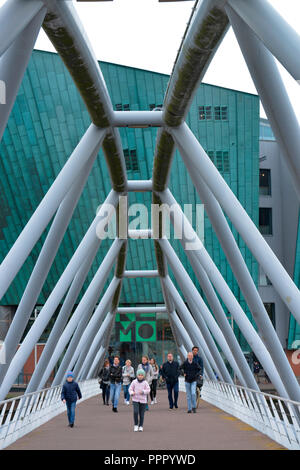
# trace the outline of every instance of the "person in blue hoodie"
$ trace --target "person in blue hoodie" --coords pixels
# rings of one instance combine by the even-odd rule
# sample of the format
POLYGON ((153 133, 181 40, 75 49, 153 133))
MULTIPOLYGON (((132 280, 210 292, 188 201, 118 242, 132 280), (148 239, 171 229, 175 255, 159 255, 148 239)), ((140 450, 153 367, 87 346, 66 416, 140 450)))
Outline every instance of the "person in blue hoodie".
POLYGON ((66 381, 62 388, 61 399, 65 404, 66 402, 68 419, 69 423, 69 427, 73 428, 75 419, 75 411, 77 399, 81 399, 82 395, 78 383, 74 381, 74 376, 72 371, 69 371, 66 376, 66 381))

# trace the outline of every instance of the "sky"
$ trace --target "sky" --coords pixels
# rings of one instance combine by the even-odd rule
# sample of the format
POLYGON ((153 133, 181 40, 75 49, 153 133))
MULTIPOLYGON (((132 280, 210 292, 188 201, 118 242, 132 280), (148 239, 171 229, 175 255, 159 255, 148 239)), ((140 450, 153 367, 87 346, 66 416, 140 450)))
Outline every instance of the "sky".
MULTIPOLYGON (((115 0, 106 2, 73 2, 75 6, 94 51, 96 58, 104 61, 170 74, 195 1, 189 1, 170 3, 160 3, 156 0, 115 0)), ((203 79, 205 83, 216 85, 251 93, 257 93, 231 27, 214 57, 203 79)), ((269 2, 300 35, 300 0, 269 0, 269 2)), ((297 117, 300 124, 300 86, 276 60, 297 117)), ((35 45, 36 49, 55 51, 42 29, 35 45)), ((261 116, 266 117, 263 109, 261 106, 261 116)), ((0 6, 6 1, 0 0, 0 6)))

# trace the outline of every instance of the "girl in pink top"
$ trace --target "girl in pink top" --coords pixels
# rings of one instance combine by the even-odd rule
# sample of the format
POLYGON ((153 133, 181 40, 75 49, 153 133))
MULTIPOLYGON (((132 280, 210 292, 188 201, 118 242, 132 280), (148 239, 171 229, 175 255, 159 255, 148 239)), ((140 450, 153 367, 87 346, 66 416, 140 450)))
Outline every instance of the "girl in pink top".
POLYGON ((134 422, 134 431, 143 431, 143 427, 144 417, 147 401, 147 396, 150 392, 150 387, 148 383, 145 379, 145 372, 142 368, 137 371, 137 377, 131 384, 129 388, 129 393, 132 397, 133 408, 134 422))

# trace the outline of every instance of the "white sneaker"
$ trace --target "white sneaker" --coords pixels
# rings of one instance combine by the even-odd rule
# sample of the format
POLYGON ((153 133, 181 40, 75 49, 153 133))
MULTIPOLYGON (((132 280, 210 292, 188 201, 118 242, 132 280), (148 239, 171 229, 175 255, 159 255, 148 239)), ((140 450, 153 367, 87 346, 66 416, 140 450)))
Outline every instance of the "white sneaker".
POLYGON ((139 428, 136 424, 134 427, 134 432, 140 431, 139 430, 139 428))
POLYGON ((130 405, 130 402, 128 401, 126 401, 126 405, 130 405))
POLYGON ((138 431, 142 431, 141 432, 143 431, 143 427, 140 426, 138 429, 138 431))
POLYGON ((127 402, 125 398, 124 400, 124 404, 127 404, 127 402))
POLYGON ((154 403, 157 404, 157 400, 158 399, 154 398, 154 403))
POLYGON ((151 405, 152 405, 156 402, 153 401, 151 401, 151 405))

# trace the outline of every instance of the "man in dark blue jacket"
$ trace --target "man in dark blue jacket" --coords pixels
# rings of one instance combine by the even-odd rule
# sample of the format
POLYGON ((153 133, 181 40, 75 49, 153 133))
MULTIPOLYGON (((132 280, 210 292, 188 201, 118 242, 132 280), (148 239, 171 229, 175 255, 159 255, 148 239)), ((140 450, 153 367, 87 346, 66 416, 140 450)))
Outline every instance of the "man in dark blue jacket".
POLYGON ((75 410, 76 406, 77 398, 81 399, 82 395, 79 387, 77 382, 74 381, 74 376, 72 371, 68 371, 66 378, 66 381, 62 388, 61 398, 64 403, 66 403, 67 408, 67 412, 69 423, 69 427, 73 428, 75 419, 75 410))
POLYGON ((168 361, 164 363, 161 370, 161 376, 165 379, 167 387, 168 392, 169 406, 170 410, 172 410, 174 405, 177 410, 178 404, 179 385, 178 378, 180 374, 179 366, 178 362, 173 360, 173 356, 170 352, 167 356, 168 361), (173 397, 172 391, 174 394, 174 400, 173 397))
POLYGON ((182 364, 180 369, 183 371, 185 380, 186 395, 188 408, 188 413, 196 413, 196 391, 197 379, 199 375, 200 370, 200 366, 198 362, 194 360, 193 353, 189 351, 186 361, 182 364))

